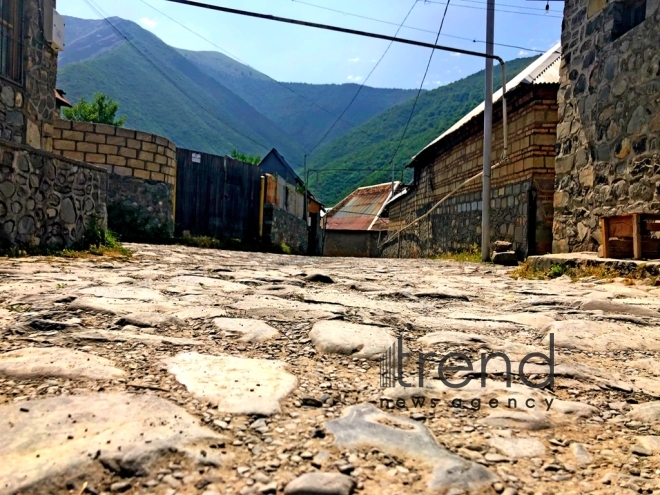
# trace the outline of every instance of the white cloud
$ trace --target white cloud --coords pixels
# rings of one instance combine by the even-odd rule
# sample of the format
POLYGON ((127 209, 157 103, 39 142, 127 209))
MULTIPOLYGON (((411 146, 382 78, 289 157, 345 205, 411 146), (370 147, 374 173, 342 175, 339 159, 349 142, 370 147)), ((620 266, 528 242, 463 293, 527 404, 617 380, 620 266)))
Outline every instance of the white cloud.
POLYGON ((527 54, 531 53, 525 50, 520 50, 518 54, 520 56, 529 55, 527 54))
POLYGON ((455 57, 459 57, 462 55, 459 53, 452 53, 454 52, 450 53, 450 56, 455 57))
POLYGON ((347 60, 352 63, 356 63, 360 61, 360 58, 359 57, 355 57, 357 58, 352 58, 347 60))
POLYGON ((144 27, 148 29, 152 30, 159 24, 157 21, 144 17, 139 20, 139 23, 144 27))
POLYGON ((347 80, 354 82, 358 82, 362 80, 364 78, 361 76, 357 76, 349 75, 348 77, 347 75, 347 80))

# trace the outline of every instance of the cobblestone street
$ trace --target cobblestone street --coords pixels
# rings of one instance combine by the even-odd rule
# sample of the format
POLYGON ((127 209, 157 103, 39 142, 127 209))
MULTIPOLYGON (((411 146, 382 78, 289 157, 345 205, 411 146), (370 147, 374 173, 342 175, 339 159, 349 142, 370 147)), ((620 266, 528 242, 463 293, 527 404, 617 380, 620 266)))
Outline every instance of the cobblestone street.
MULTIPOLYGON (((515 280, 508 269, 492 265, 430 260, 319 258, 197 249, 177 246, 126 245, 134 253, 131 259, 0 258, 0 494, 20 493, 271 494, 378 494, 441 493, 568 494, 657 493, 660 488, 660 289, 623 280, 571 279, 565 276, 547 281, 515 280), (382 388, 380 359, 391 347, 409 355, 403 363, 402 385, 382 388), (438 378, 438 362, 449 352, 461 352, 474 361, 472 370, 445 372, 452 384, 476 377, 462 388, 450 388, 438 378), (519 363, 529 353, 551 354, 550 333, 554 342, 554 384, 541 390, 527 385, 545 381, 550 370, 543 358, 531 357, 519 378, 519 363), (505 361, 497 357, 488 363, 485 387, 481 387, 481 353, 504 352, 511 362, 512 384, 507 388, 505 361), (427 356, 420 388, 419 354, 434 352, 436 357, 427 356), (405 349, 395 344, 400 333, 405 349)), ((459 359, 452 366, 469 367, 459 359)))

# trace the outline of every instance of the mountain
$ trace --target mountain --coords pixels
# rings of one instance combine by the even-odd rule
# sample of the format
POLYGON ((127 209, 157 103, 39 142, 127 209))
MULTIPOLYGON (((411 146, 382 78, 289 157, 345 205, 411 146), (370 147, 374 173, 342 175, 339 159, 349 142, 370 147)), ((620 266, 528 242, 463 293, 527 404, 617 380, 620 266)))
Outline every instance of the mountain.
MULTIPOLYGON (((323 147, 308 159, 309 170, 315 170, 310 175, 310 189, 329 206, 335 204, 358 187, 390 181, 392 176, 390 161, 396 150, 413 105, 411 100, 384 112, 323 147), (355 169, 371 169, 377 172, 359 171, 355 169)), ((395 180, 401 180, 403 170, 412 157, 466 114, 483 101, 485 77, 485 71, 480 71, 463 79, 421 94, 403 141, 394 161, 395 180)), ((506 62, 508 80, 510 80, 533 61, 535 56, 506 62)), ((494 81, 496 90, 501 87, 501 73, 496 65, 494 81)))
MULTIPOLYGON (((308 150, 316 146, 359 90, 359 84, 326 84, 280 83, 253 69, 237 62, 219 52, 202 52, 179 50, 182 55, 195 64, 202 70, 230 89, 267 117, 277 124, 308 150)), ((376 88, 364 86, 344 116, 332 129, 323 142, 325 144, 343 135, 352 129, 390 108, 409 100, 415 96, 416 90, 376 88)))
MULTIPOLYGON (((226 153, 234 147, 245 153, 263 155, 274 146, 294 165, 301 165, 305 151, 317 145, 359 89, 357 84, 321 85, 294 83, 281 83, 219 52, 204 51, 198 52, 172 48, 136 24, 116 17, 109 19, 115 28, 105 20, 92 20, 66 17, 66 50, 59 55, 58 86, 74 100, 82 96, 89 98, 96 91, 105 92, 120 103, 120 111, 127 115, 127 126, 165 135, 180 146, 216 153, 226 153), (239 134, 245 134, 268 148, 261 147, 239 134), (124 37, 131 39, 133 48, 124 37)), ((335 125, 322 143, 328 143, 384 111, 413 97, 414 90, 372 88, 365 86, 341 121, 335 125)))
POLYGON ((295 139, 237 95, 158 38, 134 23, 116 17, 109 19, 112 26, 105 21, 92 21, 66 17, 67 33, 67 50, 63 53, 58 74, 58 87, 66 91, 68 99, 90 98, 96 91, 105 93, 120 103, 120 114, 127 116, 126 126, 165 136, 181 147, 219 154, 227 154, 235 147, 244 153, 264 156, 274 146, 294 164, 301 163, 305 151, 295 139))

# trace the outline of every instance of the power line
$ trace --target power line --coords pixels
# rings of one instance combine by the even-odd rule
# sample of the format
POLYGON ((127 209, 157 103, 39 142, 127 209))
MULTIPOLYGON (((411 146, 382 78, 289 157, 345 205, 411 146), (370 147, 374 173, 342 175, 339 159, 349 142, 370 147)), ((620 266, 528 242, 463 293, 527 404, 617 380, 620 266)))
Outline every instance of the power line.
MULTIPOLYGON (((291 0, 291 1, 312 7, 345 15, 372 21, 390 25, 398 26, 397 23, 367 16, 357 14, 336 9, 322 6, 310 3, 300 0, 291 0)), ((533 52, 544 53, 547 51, 529 48, 521 46, 499 43, 495 43, 496 46, 518 49, 533 52)), ((455 35, 442 33, 441 36, 468 41, 475 43, 486 43, 486 41, 455 35)), ((428 33, 436 34, 436 31, 412 26, 405 26, 404 24, 403 28, 428 33)))
MULTIPOLYGON (((411 121, 423 87, 426 78, 430 67, 435 50, 432 50, 429 58, 425 72, 415 99, 412 106, 410 114, 398 144, 388 164, 392 166, 392 178, 394 175, 394 161, 404 139, 408 128, 411 121)), ((448 0, 445 6, 445 8, 438 32, 436 38, 436 45, 441 33, 448 10, 450 0, 448 0)))
MULTIPOLYGON (((390 49, 394 41, 390 41, 386 49, 369 73, 362 84, 360 86, 351 100, 334 123, 330 127, 309 153, 311 154, 326 138, 339 121, 352 105, 371 76, 390 49)), ((413 4, 400 25, 394 35, 396 37, 404 24, 416 6, 418 0, 413 0, 413 4)))
MULTIPOLYGON (((155 7, 144 0, 140 0, 140 1, 165 17, 169 19, 188 31, 202 39, 237 61, 256 71, 261 72, 244 61, 237 56, 224 49, 207 38, 201 35, 155 7)), ((326 112, 332 116, 341 120, 352 127, 359 130, 365 134, 367 134, 364 130, 360 129, 358 125, 351 122, 336 115, 335 113, 302 94, 296 91, 285 84, 272 78, 271 79, 276 83, 284 88, 300 97, 326 112)))
MULTIPOLYGON (((100 7, 94 4, 92 0, 84 0, 87 5, 98 15, 104 19, 112 28, 120 36, 155 69, 181 93, 212 117, 219 120, 217 116, 213 114, 203 105, 202 105, 177 85, 175 81, 146 55, 126 36, 112 23, 100 7)), ((220 121, 225 125, 241 136, 253 143, 267 150, 270 148, 238 130, 226 122, 220 121)))
MULTIPOLYGON (((499 9, 494 9, 494 11, 502 13, 509 13, 521 15, 550 18, 556 18, 563 19, 563 16, 558 16, 546 14, 539 14, 524 12, 519 12, 507 10, 499 9)), ((480 7, 464 5, 459 5, 453 4, 453 6, 463 8, 482 10, 490 10, 486 7, 480 7)), ((440 2, 431 0, 423 0, 427 3, 442 5, 447 5, 443 2, 440 2)), ((480 1, 476 3, 481 3, 480 1)), ((462 0, 467 1, 469 0, 462 0)))

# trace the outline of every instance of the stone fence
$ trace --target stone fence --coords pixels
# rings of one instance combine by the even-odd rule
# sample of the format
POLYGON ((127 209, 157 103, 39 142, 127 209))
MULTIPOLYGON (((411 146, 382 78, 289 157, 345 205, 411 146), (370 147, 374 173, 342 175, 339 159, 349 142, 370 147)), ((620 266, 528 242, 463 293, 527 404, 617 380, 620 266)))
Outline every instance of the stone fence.
POLYGON ((176 187, 176 146, 166 138, 139 131, 108 125, 59 120, 55 120, 53 132, 53 151, 67 158, 83 161, 105 168, 109 172, 108 197, 108 227, 118 233, 124 241, 151 241, 173 236, 176 187))
POLYGON ((105 227, 107 221, 106 206, 108 174, 104 168, 71 159, 23 145, 0 140, 0 247, 20 246, 25 247, 57 249, 69 247, 83 239, 85 230, 94 216, 100 226, 105 227))

